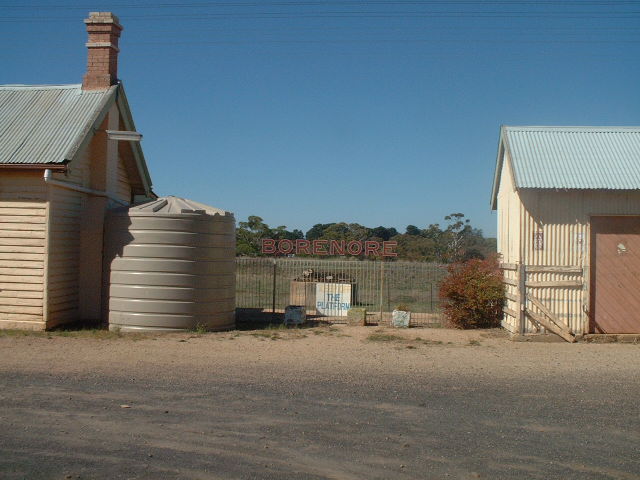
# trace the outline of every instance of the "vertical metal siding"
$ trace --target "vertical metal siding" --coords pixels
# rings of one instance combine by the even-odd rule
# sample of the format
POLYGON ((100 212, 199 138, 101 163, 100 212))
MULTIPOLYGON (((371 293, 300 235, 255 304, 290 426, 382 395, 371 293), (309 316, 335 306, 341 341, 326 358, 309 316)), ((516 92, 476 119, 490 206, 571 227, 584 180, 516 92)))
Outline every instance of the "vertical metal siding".
MULTIPOLYGON (((503 164, 498 193, 498 251, 502 256, 501 261, 507 263, 517 263, 520 258, 520 197, 513 187, 514 183, 509 161, 506 153, 503 153, 503 164)), ((517 328, 516 319, 504 313, 502 326, 513 333, 517 328)), ((505 307, 515 311, 519 310, 517 303, 511 300, 507 300, 505 307)), ((515 294, 517 289, 513 286, 507 284, 506 289, 508 293, 515 294)), ((509 278, 515 278, 515 272, 505 270, 505 275, 509 278)))
MULTIPOLYGON (((536 191, 521 191, 521 205, 523 261, 526 265, 555 266, 579 266, 583 268, 584 276, 579 274, 537 273, 528 275, 529 281, 583 280, 584 288, 535 288, 535 295, 577 333, 583 333, 588 325, 586 295, 589 287, 590 219, 591 215, 640 215, 640 192, 590 191, 560 192, 536 191), (544 233, 544 245, 542 250, 535 250, 534 245, 534 234, 537 230, 544 233), (577 240, 581 234, 582 244, 577 240)), ((532 324, 528 322, 527 331, 533 331, 532 324)))

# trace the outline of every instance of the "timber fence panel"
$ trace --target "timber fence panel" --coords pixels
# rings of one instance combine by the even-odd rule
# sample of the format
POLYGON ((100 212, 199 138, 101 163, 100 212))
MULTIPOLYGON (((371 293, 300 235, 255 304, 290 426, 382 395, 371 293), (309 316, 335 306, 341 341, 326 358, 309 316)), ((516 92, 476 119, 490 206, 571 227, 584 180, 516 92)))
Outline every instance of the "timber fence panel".
POLYGON ((525 333, 550 331, 546 318, 550 318, 559 325, 552 332, 569 339, 576 333, 584 332, 587 328, 588 274, 583 267, 572 265, 564 266, 520 265, 514 270, 514 264, 502 264, 506 294, 506 304, 504 310, 503 326, 513 333, 525 333), (521 318, 525 312, 528 318, 521 318))
MULTIPOLYGON (((578 266, 562 266, 558 267, 540 266, 527 266, 527 272, 526 287, 527 293, 539 300, 557 320, 566 325, 571 332, 576 333, 582 332, 584 319, 583 302, 583 292, 585 281, 583 268, 578 266)), ((535 304, 528 299, 526 307, 528 310, 539 311, 535 304)))
POLYGON ((519 327, 520 305, 519 300, 520 300, 518 287, 520 270, 518 264, 500 264, 503 274, 503 282, 505 286, 505 305, 503 309, 504 317, 503 315, 502 326, 510 332, 515 333, 519 327))

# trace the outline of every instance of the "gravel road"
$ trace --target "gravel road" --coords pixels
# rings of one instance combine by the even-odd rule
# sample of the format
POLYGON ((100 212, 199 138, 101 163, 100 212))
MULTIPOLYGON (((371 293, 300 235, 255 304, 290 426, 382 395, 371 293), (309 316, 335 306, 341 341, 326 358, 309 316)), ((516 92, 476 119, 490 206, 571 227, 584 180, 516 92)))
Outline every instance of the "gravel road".
POLYGON ((500 332, 464 332, 441 329, 414 329, 399 331, 370 327, 324 327, 312 329, 122 337, 76 334, 0 335, 0 479, 400 479, 640 479, 640 345, 612 344, 512 343, 500 332))

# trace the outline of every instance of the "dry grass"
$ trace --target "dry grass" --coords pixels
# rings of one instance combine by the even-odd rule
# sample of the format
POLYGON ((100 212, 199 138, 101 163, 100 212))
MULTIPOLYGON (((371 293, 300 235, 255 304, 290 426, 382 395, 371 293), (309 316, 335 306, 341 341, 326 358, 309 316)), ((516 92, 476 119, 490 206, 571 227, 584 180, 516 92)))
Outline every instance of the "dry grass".
MULTIPOLYGON (((435 340, 423 339, 420 337, 416 337, 415 340, 417 342, 426 345, 444 345, 444 342, 439 340, 435 340)), ((452 344, 452 342, 447 342, 447 344, 452 344)))
POLYGON ((246 332, 249 335, 263 340, 267 339, 274 340, 287 340, 305 338, 307 337, 306 329, 299 326, 289 326, 282 324, 271 324, 263 329, 246 332))
POLYGON ((406 342, 407 338, 394 334, 380 332, 376 332, 371 334, 367 338, 367 340, 373 342, 406 342))
POLYGON ((415 349, 426 346, 481 346, 480 341, 475 339, 466 339, 462 342, 452 342, 447 338, 437 338, 444 336, 439 334, 430 339, 415 335, 417 333, 429 336, 429 329, 422 329, 418 331, 411 329, 395 329, 376 327, 373 331, 368 328, 356 328, 323 324, 319 326, 315 324, 296 326, 287 326, 277 323, 249 330, 234 330, 222 332, 209 332, 200 327, 186 332, 164 333, 151 332, 147 333, 126 333, 99 328, 76 328, 68 327, 64 329, 44 331, 0 330, 0 337, 29 337, 51 339, 59 338, 82 339, 89 339, 105 341, 167 340, 172 341, 186 342, 192 339, 209 339, 217 341, 239 340, 245 338, 254 338, 260 341, 291 341, 314 337, 319 339, 325 336, 328 340, 332 338, 354 337, 361 342, 374 344, 387 345, 397 348, 415 349))
POLYGON ((124 334, 118 331, 110 331, 106 329, 98 328, 81 328, 79 329, 65 329, 46 331, 12 330, 0 330, 0 337, 31 337, 52 339, 61 337, 66 338, 109 340, 118 339, 136 340, 149 339, 151 334, 132 333, 124 334))
MULTIPOLYGON (((378 330, 367 336, 366 340, 370 342, 401 344, 408 349, 414 349, 422 345, 430 346, 449 345, 453 345, 453 342, 445 342, 441 340, 437 340, 425 339, 419 336, 412 338, 383 330, 378 330)), ((470 345, 479 345, 479 343, 474 340, 468 343, 470 345)))

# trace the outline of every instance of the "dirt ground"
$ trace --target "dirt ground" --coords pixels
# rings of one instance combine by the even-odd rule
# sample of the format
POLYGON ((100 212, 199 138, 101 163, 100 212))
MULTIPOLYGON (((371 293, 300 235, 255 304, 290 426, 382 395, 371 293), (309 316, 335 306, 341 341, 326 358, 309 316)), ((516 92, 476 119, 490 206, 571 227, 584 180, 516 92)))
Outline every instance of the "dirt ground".
POLYGON ((503 478, 568 479, 640 479, 640 345, 615 344, 518 343, 509 341, 503 332, 334 326, 291 330, 275 329, 204 334, 118 335, 106 332, 0 333, 0 479, 160 479, 444 479, 503 478))

